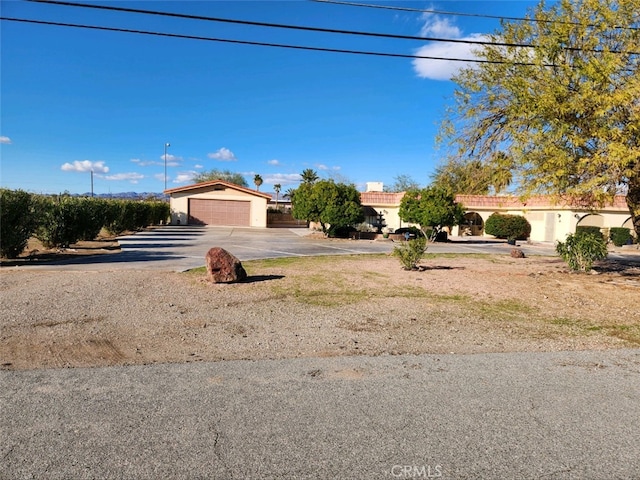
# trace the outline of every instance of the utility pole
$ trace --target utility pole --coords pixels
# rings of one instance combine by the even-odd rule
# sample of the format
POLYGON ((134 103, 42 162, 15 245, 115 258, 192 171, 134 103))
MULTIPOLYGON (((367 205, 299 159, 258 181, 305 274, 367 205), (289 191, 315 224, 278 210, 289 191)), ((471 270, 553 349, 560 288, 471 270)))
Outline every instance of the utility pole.
POLYGON ((168 142, 164 144, 164 190, 168 189, 167 188, 167 148, 170 147, 170 142, 169 144, 168 142))

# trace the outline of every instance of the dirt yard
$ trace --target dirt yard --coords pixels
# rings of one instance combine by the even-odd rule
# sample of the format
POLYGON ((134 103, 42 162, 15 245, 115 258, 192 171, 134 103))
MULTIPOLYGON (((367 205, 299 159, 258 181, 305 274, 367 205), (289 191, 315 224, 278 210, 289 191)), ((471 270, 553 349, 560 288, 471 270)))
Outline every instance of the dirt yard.
POLYGON ((59 368, 135 364, 350 355, 396 355, 406 353, 457 353, 604 349, 640 346, 640 263, 600 262, 593 274, 571 274, 560 259, 551 257, 516 259, 506 256, 441 256, 425 258, 420 271, 403 271, 397 259, 386 255, 366 256, 301 258, 245 262, 249 280, 239 284, 208 284, 203 271, 185 273, 129 271, 95 272, 35 271, 28 268, 3 268, 1 277, 2 317, 0 321, 0 363, 3 369, 59 368))

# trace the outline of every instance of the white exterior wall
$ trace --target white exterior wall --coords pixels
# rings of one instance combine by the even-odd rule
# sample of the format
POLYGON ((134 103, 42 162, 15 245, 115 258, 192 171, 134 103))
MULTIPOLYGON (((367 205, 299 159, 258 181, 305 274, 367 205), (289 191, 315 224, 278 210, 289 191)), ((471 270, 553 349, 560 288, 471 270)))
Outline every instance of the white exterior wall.
MULTIPOLYGON (((567 235, 575 233, 577 227, 582 219, 589 215, 598 215, 602 223, 602 228, 606 230, 612 227, 621 227, 630 217, 629 212, 611 211, 602 211, 592 214, 591 212, 549 207, 542 209, 499 209, 483 210, 472 206, 466 208, 465 212, 475 212, 479 214, 485 223, 491 214, 497 212, 501 214, 520 215, 525 217, 532 226, 530 240, 538 242, 548 242, 565 241, 567 235)), ((459 235, 459 230, 457 226, 453 229, 452 235, 459 235)), ((485 233, 483 236, 492 237, 485 233)))
POLYGON ((255 196, 230 188, 226 188, 223 190, 214 190, 210 189, 194 190, 172 193, 170 198, 171 216, 171 225, 184 225, 188 224, 188 202, 190 198, 199 199, 224 200, 246 201, 251 203, 250 212, 250 227, 267 227, 267 199, 255 196))

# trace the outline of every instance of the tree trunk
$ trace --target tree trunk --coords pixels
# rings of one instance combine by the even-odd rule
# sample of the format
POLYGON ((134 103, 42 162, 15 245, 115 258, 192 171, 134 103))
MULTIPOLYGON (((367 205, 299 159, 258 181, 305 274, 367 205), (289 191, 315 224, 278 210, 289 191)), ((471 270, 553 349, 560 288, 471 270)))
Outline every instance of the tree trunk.
POLYGON ((640 174, 630 179, 628 186, 628 190, 626 200, 631 216, 637 240, 640 241, 640 174))

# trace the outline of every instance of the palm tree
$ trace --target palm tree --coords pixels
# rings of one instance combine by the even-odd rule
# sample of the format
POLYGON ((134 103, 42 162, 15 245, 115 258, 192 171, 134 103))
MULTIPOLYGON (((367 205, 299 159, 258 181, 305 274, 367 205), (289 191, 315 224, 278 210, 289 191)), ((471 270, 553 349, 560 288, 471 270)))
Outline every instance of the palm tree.
POLYGON ((274 187, 273 187, 276 194, 276 211, 278 208, 279 193, 281 190, 281 184, 274 184, 274 187))
POLYGON ((263 184, 263 180, 261 176, 258 174, 257 173, 254 177, 254 183, 256 186, 256 190, 259 190, 259 187, 263 184))
POLYGON ((316 182, 319 178, 318 174, 312 169, 304 169, 301 175, 302 181, 302 182, 312 184, 316 182))

